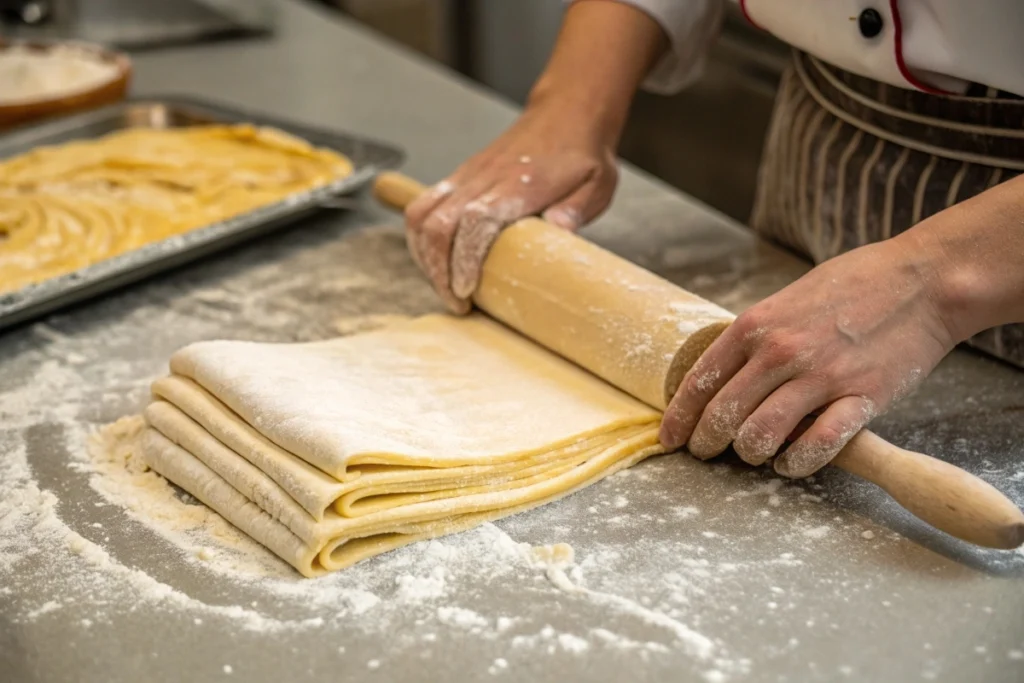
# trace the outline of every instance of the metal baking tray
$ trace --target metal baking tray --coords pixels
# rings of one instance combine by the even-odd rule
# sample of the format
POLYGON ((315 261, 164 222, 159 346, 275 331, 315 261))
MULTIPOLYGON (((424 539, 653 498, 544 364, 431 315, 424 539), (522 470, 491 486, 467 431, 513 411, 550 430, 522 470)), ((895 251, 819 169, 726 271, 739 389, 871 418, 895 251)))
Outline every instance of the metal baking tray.
POLYGON ((352 193, 368 184, 379 172, 399 165, 404 157, 402 151, 386 144, 343 133, 320 130, 259 113, 185 97, 169 96, 129 100, 100 109, 17 130, 0 136, 0 159, 16 156, 39 146, 59 144, 74 140, 96 138, 122 129, 144 127, 161 129, 220 123, 249 123, 275 127, 300 137, 315 145, 334 150, 348 157, 354 168, 352 175, 310 191, 294 194, 279 202, 267 205, 241 215, 156 242, 64 275, 0 295, 0 329, 14 325, 238 244, 309 215, 341 195, 352 193))

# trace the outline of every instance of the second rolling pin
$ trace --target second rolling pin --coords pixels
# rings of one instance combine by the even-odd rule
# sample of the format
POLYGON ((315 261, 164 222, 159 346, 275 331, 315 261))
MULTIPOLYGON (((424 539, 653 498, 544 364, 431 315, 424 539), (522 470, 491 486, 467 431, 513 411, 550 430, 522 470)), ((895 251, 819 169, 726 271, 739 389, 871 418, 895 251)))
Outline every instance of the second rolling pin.
MULTIPOLYGON (((496 240, 486 259, 474 303, 486 313, 649 405, 664 411, 685 373, 733 319, 734 315, 577 236, 532 217, 507 228, 496 240)), ((942 531, 980 546, 1008 549, 1024 545, 1024 515, 1016 505, 988 483, 958 467, 926 455, 899 448, 863 429, 830 463, 874 483, 914 515, 942 531)), ((384 204, 401 211, 426 189, 420 183, 397 173, 383 173, 375 182, 374 195, 384 204)))

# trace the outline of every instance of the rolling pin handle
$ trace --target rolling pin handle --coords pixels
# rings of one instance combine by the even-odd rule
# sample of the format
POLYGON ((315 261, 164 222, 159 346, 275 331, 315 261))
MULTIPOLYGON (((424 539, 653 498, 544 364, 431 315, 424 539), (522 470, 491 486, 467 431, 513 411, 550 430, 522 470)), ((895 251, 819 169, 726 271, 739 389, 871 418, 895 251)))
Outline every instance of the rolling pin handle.
POLYGON ((372 191, 375 198, 382 204, 396 211, 404 212, 405 208, 422 194, 427 191, 427 187, 415 180, 397 172, 383 172, 378 175, 373 185, 372 191))
POLYGON ((897 447, 867 430, 861 430, 833 460, 832 464, 876 484, 914 515, 938 529, 958 538, 981 546, 1002 549, 1014 549, 1024 544, 1024 514, 1009 498, 980 478, 956 466, 929 456, 897 447))

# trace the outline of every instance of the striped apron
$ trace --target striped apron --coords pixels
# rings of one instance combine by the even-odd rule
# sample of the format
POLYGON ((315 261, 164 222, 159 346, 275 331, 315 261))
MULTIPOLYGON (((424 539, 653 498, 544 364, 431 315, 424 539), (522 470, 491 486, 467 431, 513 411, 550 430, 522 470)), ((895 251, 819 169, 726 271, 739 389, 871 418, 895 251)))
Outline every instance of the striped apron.
MULTIPOLYGON (((899 234, 929 216, 1024 172, 1024 98, 976 86, 964 96, 943 96, 894 87, 835 68, 805 54, 797 53, 782 79, 765 146, 751 226, 762 235, 787 246, 818 263, 849 250, 899 234)), ((985 331, 966 343, 1024 369, 1024 324, 1013 324, 985 331)))

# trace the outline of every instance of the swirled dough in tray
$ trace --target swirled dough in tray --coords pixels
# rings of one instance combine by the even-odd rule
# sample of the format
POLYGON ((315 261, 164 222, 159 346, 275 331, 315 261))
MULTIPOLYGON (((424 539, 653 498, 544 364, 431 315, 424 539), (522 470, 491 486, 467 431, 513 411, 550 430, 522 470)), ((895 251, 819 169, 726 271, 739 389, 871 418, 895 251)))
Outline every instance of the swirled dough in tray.
POLYGON ((94 140, 42 147, 0 163, 0 293, 59 276, 159 240, 233 217, 350 175, 353 168, 346 158, 277 130, 246 125, 215 125, 173 129, 128 129, 94 140))
POLYGON ((325 342, 280 345, 221 341, 196 343, 173 355, 170 376, 153 383, 154 400, 144 413, 149 427, 140 446, 146 462, 310 577, 414 541, 460 530, 552 501, 660 451, 657 438, 660 413, 482 315, 461 319, 432 315, 375 332, 325 342))

